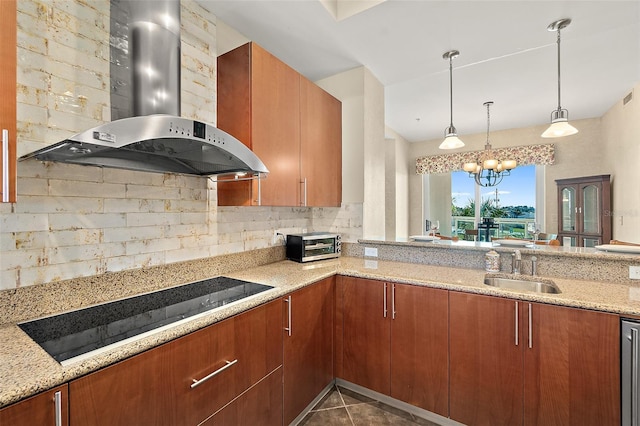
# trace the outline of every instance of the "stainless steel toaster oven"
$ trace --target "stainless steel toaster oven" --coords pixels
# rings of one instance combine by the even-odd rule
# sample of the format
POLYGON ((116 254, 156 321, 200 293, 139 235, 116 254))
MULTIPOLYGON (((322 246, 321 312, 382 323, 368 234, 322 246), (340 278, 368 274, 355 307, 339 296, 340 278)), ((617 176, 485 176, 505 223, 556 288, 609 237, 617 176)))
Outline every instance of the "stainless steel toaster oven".
POLYGON ((339 257, 341 252, 341 235, 324 232, 313 232, 311 233, 297 234, 287 235, 286 242, 286 258, 299 262, 306 262, 339 257))

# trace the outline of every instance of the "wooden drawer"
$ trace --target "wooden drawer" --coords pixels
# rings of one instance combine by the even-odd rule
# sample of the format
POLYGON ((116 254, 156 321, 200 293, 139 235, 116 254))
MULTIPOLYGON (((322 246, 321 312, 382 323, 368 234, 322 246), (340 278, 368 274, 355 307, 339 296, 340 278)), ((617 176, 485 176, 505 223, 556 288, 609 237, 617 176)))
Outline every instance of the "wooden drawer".
POLYGON ((133 420, 145 419, 146 424, 194 425, 204 420, 282 364, 282 313, 280 301, 275 301, 223 321, 84 377, 70 383, 70 418, 72 424, 93 425, 130 425, 133 420), (216 371, 220 372, 192 388, 195 380, 202 380, 216 371))
POLYGON ((0 410, 0 426, 22 426, 45 425, 68 425, 68 411, 67 386, 66 384, 41 393, 9 406, 0 410))
POLYGON ((249 425, 272 426, 281 426, 283 423, 283 416, 282 407, 283 403, 282 382, 282 368, 279 368, 240 396, 202 424, 204 426, 228 426, 249 425))

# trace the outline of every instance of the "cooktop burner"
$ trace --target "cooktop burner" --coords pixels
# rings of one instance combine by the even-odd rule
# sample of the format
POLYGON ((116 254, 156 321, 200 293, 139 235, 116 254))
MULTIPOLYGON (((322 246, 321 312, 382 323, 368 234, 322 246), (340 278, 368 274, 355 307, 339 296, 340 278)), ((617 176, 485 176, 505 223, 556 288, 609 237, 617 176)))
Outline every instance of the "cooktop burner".
POLYGON ((174 325, 178 322, 246 298, 273 288, 272 286, 253 283, 225 277, 217 277, 209 279, 116 301, 18 324, 18 326, 55 359, 62 364, 71 363, 83 355, 124 343, 144 333, 156 332, 170 324, 174 325))

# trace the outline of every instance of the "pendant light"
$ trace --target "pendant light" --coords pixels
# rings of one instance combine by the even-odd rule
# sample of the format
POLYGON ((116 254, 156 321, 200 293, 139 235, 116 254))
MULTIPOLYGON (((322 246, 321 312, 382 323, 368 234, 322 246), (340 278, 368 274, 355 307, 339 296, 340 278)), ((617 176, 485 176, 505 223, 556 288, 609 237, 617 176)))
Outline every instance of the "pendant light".
POLYGON ((445 130, 445 140, 440 144, 439 149, 454 149, 463 147, 464 143, 458 138, 457 131, 453 124, 453 118, 452 79, 452 59, 457 57, 459 55, 459 51, 455 50, 451 50, 443 54, 443 59, 449 60, 450 91, 450 125, 445 130))
POLYGON ((504 176, 510 176, 510 170, 515 168, 517 164, 515 160, 504 159, 502 160, 496 158, 492 150, 489 138, 490 120, 490 107, 493 103, 491 100, 482 104, 487 107, 487 138, 484 151, 481 154, 477 162, 465 163, 463 169, 469 173, 469 177, 473 177, 478 185, 484 187, 490 187, 498 185, 502 181, 504 176))
POLYGON ((560 55, 561 29, 565 28, 571 23, 571 19, 561 19, 551 23, 547 28, 548 31, 557 31, 557 53, 558 75, 558 106, 556 110, 552 111, 551 116, 551 125, 542 135, 543 138, 552 138, 568 136, 578 133, 577 129, 569 124, 568 119, 568 111, 561 108, 561 89, 560 66, 560 55))

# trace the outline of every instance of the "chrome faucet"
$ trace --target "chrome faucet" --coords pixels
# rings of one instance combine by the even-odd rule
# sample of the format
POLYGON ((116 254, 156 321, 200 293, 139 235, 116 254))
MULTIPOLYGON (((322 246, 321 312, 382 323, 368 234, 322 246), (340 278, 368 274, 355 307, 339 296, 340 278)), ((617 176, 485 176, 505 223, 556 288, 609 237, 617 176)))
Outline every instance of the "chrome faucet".
POLYGON ((537 257, 533 256, 531 258, 532 265, 531 274, 532 276, 536 276, 537 274, 537 257))
POLYGON ((515 250, 515 251, 512 255, 512 272, 515 276, 520 274, 521 262, 521 255, 520 250, 515 250))

